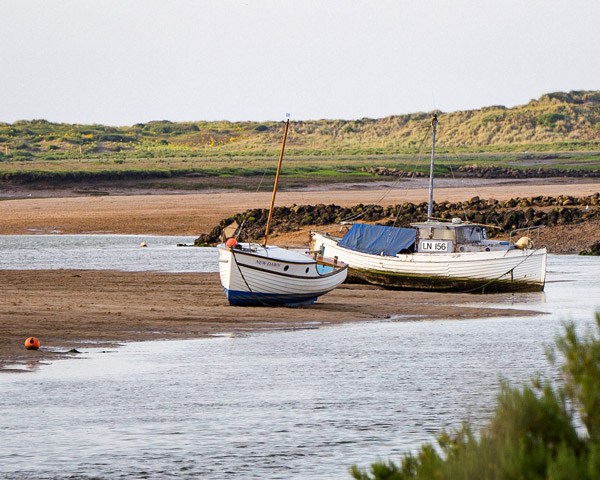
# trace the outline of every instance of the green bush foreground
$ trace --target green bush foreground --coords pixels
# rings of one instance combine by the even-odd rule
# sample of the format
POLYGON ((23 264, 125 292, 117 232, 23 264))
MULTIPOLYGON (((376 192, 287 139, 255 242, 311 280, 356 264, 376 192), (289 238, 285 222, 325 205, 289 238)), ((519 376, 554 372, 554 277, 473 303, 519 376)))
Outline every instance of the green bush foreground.
POLYGON ((476 436, 467 422, 458 430, 442 433, 437 439, 437 445, 424 444, 417 453, 404 456, 399 465, 392 462, 378 462, 371 465, 368 471, 352 466, 351 473, 356 480, 453 479, 473 480, 534 479, 571 480, 600 479, 600 315, 596 313, 596 331, 578 335, 572 322, 565 326, 565 332, 557 341, 557 348, 548 354, 549 360, 556 365, 556 350, 561 354, 560 372, 563 380, 560 385, 536 377, 521 388, 512 388, 505 383, 501 387, 494 412, 489 424, 476 436))

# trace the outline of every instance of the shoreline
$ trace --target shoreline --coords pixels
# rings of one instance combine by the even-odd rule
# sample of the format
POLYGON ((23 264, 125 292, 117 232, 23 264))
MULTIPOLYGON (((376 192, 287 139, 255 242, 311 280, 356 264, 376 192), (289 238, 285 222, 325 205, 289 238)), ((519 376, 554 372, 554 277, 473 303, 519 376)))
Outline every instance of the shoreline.
MULTIPOLYGON (((43 198, 25 197, 7 199, 0 194, 0 235, 75 234, 119 234, 191 236, 195 238, 210 231, 224 219, 248 209, 263 208, 269 204, 271 193, 265 192, 222 191, 198 193, 166 192, 155 189, 141 194, 136 190, 118 191, 106 196, 75 196, 64 190, 43 191, 49 195, 43 198)), ((477 182, 471 179, 467 185, 450 187, 440 183, 436 190, 436 202, 466 201, 476 196, 485 199, 507 200, 518 197, 525 198, 539 195, 555 197, 566 193, 576 197, 585 197, 600 191, 600 179, 583 179, 574 183, 570 178, 553 179, 529 179, 521 181, 493 181, 482 179, 477 182)), ((348 184, 345 189, 310 189, 281 191, 277 198, 276 206, 331 204, 350 207, 360 204, 378 204, 383 206, 406 203, 418 203, 427 200, 428 189, 416 183, 410 188, 393 189, 379 182, 375 184, 348 184)), ((548 248, 550 252, 575 254, 587 249, 600 240, 600 222, 595 221, 571 225, 559 225, 542 229, 539 236, 535 235, 534 242, 537 246, 548 248)), ((316 229, 340 230, 338 225, 302 227, 299 231, 287 233, 273 232, 272 240, 282 246, 305 247, 308 242, 308 231, 316 229)))
POLYGON ((3 284, 8 285, 0 301, 0 322, 3 326, 0 342, 0 372, 22 371, 24 367, 35 368, 47 362, 70 357, 72 348, 81 352, 92 343, 94 347, 113 347, 125 342, 209 337, 219 334, 241 335, 255 332, 318 328, 349 323, 387 320, 402 321, 457 319, 539 315, 543 312, 527 310, 526 305, 529 293, 516 297, 512 294, 486 295, 485 302, 500 305, 493 307, 477 305, 484 298, 467 294, 457 294, 386 290, 372 286, 345 284, 319 299, 314 305, 300 308, 270 307, 232 307, 227 304, 217 273, 169 274, 162 273, 83 270, 2 270, 0 276, 3 284), (39 351, 27 351, 22 344, 30 335, 39 338, 42 346, 39 351), (523 308, 514 308, 515 298, 523 308))

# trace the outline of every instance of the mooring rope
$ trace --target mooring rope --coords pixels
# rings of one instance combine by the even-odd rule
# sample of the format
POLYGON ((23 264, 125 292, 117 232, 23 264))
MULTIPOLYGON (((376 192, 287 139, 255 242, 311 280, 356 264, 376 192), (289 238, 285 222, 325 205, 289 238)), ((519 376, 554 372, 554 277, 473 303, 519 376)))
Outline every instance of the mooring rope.
POLYGON ((238 270, 248 290, 253 296, 256 300, 264 306, 271 306, 267 303, 266 303, 254 292, 252 290, 245 278, 236 257, 235 253, 233 249, 230 249, 235 263, 238 270))
MULTIPOLYGON (((233 235, 233 237, 237 239, 240 238, 241 234, 242 234, 243 228, 248 218, 248 214, 246 214, 241 224, 236 230, 233 235)), ((267 166, 263 171, 263 173, 256 190, 255 193, 259 192, 267 172, 268 168, 267 166)))
MULTIPOLYGON (((364 210, 349 216, 342 219, 341 222, 350 222, 358 219, 364 216, 376 206, 380 204, 395 188, 399 184, 403 181, 403 177, 398 177, 392 184, 388 191, 384 192, 382 196, 371 204, 364 210)), ((408 178, 409 182, 414 181, 419 160, 416 160, 419 155, 421 155, 423 146, 430 134, 431 126, 429 125, 422 138, 416 151, 412 157, 413 164, 411 173, 408 178)), ((325 229, 317 229, 316 231, 321 231, 325 229)), ((397 219, 399 214, 398 212, 397 219)))
POLYGON ((540 249, 536 248, 528 255, 516 265, 514 266, 506 272, 495 278, 490 280, 481 286, 471 289, 458 292, 456 293, 470 293, 479 290, 483 292, 485 291, 485 287, 507 275, 512 272, 533 255, 540 249))

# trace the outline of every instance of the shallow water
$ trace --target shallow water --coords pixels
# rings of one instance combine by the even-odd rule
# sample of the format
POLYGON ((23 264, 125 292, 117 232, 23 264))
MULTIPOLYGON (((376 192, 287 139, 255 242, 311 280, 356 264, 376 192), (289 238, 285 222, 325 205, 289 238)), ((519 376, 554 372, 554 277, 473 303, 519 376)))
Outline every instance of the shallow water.
POLYGON ((16 269, 25 270, 58 269, 84 269, 107 270, 175 272, 214 272, 219 271, 215 248, 194 248, 178 247, 177 244, 193 244, 194 237, 123 235, 7 235, 0 237, 0 270, 16 269), (142 242, 146 242, 147 248, 139 247, 142 242))
POLYGON ((171 475, 188 478, 346 478, 346 467, 355 462, 373 461, 418 446, 444 427, 457 426, 464 417, 479 423, 489 414, 489 404, 496 390, 498 374, 519 381, 544 366, 543 353, 536 339, 540 320, 497 319, 478 324, 471 322, 426 322, 363 324, 334 328, 182 342, 158 342, 130 345, 120 350, 89 355, 87 359, 57 363, 32 374, 0 377, 1 442, 8 442, 0 451, 0 472, 45 478, 67 474, 77 477, 90 473, 103 478, 139 478, 145 471, 150 478, 171 475))
MULTIPOLYGON (((364 466, 380 458, 398 458, 399 454, 430 440, 444 427, 458 427, 464 418, 481 427, 490 414, 501 377, 519 385, 537 372, 556 377, 545 358, 544 349, 560 331, 562 320, 571 319, 581 326, 590 325, 600 302, 600 280, 596 277, 598 258, 549 256, 549 281, 545 293, 512 295, 512 306, 554 312, 550 315, 458 321, 402 321, 401 310, 396 320, 338 327, 186 341, 137 343, 106 352, 89 350, 78 360, 57 362, 27 374, 0 374, 0 475, 9 478, 228 478, 316 479, 349 478, 347 467, 355 462, 364 466)), ((474 296, 474 303, 483 303, 487 297, 474 296)))

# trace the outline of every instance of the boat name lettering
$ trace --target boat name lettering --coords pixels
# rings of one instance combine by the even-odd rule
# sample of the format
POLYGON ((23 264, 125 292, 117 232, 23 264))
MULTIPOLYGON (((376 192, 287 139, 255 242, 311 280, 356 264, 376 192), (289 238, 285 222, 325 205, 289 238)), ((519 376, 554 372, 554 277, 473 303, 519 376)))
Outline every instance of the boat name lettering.
POLYGON ((257 264, 262 266, 271 267, 280 267, 280 264, 276 262, 260 260, 257 260, 257 264))

